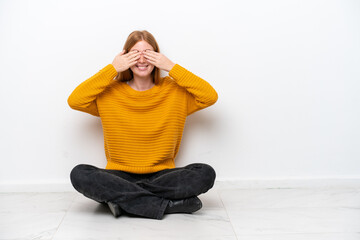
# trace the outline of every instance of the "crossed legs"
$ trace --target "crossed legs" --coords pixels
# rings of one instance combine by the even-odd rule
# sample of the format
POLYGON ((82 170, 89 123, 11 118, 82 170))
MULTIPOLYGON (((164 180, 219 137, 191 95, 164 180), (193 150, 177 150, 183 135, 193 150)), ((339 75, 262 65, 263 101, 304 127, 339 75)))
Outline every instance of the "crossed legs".
POLYGON ((213 187, 216 175, 214 169, 207 164, 195 163, 180 168, 166 169, 158 172, 147 174, 135 174, 117 170, 102 169, 91 165, 83 164, 78 165, 71 170, 70 178, 74 188, 85 196, 90 198, 100 203, 104 203, 111 202, 119 205, 122 210, 135 215, 157 219, 162 219, 170 200, 179 200, 194 197, 206 192, 213 187))

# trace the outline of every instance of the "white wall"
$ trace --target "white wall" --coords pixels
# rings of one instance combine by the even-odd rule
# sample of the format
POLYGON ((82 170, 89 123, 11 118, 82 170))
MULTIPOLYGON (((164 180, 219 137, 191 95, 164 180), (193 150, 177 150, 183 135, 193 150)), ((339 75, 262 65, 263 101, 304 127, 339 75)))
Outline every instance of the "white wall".
POLYGON ((134 30, 148 30, 156 37, 162 52, 168 57, 209 82, 218 91, 219 99, 216 104, 188 117, 177 162, 179 166, 194 162, 210 163, 217 171, 219 180, 230 179, 333 178, 360 178, 360 172, 360 80, 360 2, 355 0, 264 1, 176 1, 69 1, 20 1, 0 0, 0 65, 1 135, 0 150, 1 156, 0 187, 26 183, 69 183, 69 173, 76 164, 87 163, 102 167, 106 165, 100 119, 71 109, 67 104, 67 98, 75 87, 111 62, 117 53, 121 51, 127 36, 134 30))

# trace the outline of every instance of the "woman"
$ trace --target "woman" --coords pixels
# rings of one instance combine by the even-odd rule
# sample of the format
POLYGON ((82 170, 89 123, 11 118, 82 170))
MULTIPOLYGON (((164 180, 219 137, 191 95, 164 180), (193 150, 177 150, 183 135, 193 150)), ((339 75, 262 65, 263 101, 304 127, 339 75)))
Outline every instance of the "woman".
POLYGON ((107 161, 105 169, 85 164, 77 165, 71 172, 70 176, 73 187, 85 196, 103 204, 107 204, 116 218, 124 212, 139 216, 157 219, 162 219, 164 214, 175 213, 191 213, 200 209, 203 205, 197 195, 207 192, 213 186, 216 174, 212 166, 198 163, 176 168, 174 162, 179 149, 186 117, 194 112, 212 105, 217 101, 218 95, 211 85, 181 66, 176 64, 160 53, 158 45, 152 34, 146 31, 134 31, 129 35, 122 52, 115 57, 112 63, 107 65, 97 73, 79 85, 68 98, 68 103, 71 108, 85 112, 101 118, 104 135, 104 145, 107 161), (160 69, 169 72, 169 76, 160 78, 160 69))

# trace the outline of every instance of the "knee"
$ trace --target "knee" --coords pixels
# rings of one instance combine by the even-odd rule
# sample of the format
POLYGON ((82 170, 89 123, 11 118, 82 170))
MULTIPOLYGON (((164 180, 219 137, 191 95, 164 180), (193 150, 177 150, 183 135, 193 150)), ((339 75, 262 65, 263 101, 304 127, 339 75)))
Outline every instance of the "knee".
POLYGON ((84 164, 79 164, 72 169, 70 173, 70 178, 71 182, 75 189, 77 189, 77 186, 81 185, 81 183, 84 179, 84 175, 86 175, 86 172, 90 170, 92 170, 96 167, 90 165, 84 164))
POLYGON ((192 164, 188 165, 188 167, 197 172, 201 177, 203 184, 206 189, 205 192, 206 191, 213 187, 216 177, 216 173, 214 169, 214 168, 207 164, 201 163, 194 163, 196 164, 192 164))
POLYGON ((213 187, 216 177, 216 173, 214 169, 214 168, 209 165, 205 164, 203 164, 203 172, 205 180, 205 182, 207 185, 209 189, 213 187))

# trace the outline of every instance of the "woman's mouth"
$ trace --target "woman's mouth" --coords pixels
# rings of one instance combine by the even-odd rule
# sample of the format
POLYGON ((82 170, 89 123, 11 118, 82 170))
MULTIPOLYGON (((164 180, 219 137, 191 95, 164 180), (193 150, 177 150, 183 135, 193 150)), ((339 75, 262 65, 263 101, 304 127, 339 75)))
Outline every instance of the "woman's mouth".
POLYGON ((147 69, 149 65, 136 65, 137 68, 141 71, 147 70, 147 69))

